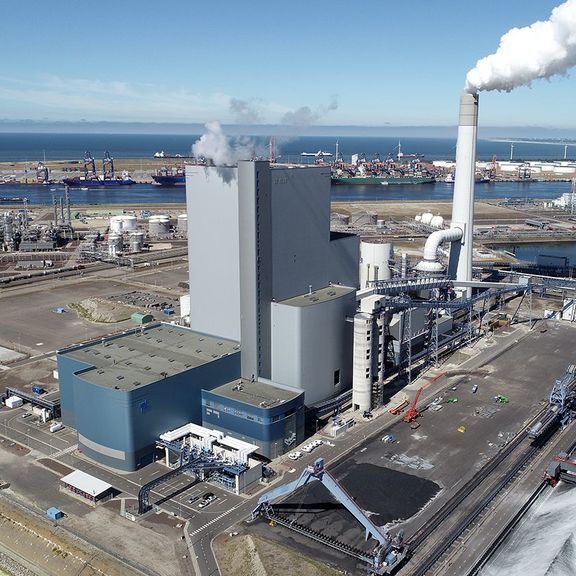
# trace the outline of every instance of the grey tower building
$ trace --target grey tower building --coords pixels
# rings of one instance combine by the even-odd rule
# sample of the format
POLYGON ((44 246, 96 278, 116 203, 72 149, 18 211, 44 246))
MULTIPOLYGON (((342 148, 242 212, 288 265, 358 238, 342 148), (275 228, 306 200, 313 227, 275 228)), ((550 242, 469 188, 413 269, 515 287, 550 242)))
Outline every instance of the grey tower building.
POLYGON ((306 403, 310 404, 338 394, 350 386, 352 367, 352 325, 345 319, 355 314, 355 292, 358 286, 359 240, 355 235, 330 233, 330 168, 321 166, 307 167, 270 164, 266 161, 242 161, 237 168, 187 167, 187 184, 189 257, 191 304, 191 327, 196 330, 241 341, 241 369, 243 379, 267 381, 282 386, 304 390, 306 403))

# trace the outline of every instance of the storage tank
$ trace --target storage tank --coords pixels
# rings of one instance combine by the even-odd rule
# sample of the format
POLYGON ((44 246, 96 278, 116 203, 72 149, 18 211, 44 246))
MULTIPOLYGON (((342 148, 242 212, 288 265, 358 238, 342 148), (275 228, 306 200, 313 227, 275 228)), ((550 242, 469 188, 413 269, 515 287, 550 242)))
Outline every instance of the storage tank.
POLYGON ((431 212, 426 212, 422 214, 421 221, 423 224, 430 225, 431 222, 434 216, 431 212))
POLYGON ((140 231, 134 231, 136 232, 131 232, 129 236, 130 252, 135 253, 141 252, 144 244, 144 236, 145 238, 144 232, 140 231))
POLYGON ((418 222, 420 222, 422 220, 422 216, 421 214, 417 214, 415 217, 415 221, 418 222))
POLYGON ((123 245, 123 241, 122 236, 118 234, 113 233, 108 235, 108 251, 110 256, 115 256, 122 251, 123 245))
POLYGON ((354 321, 353 365, 352 400, 353 410, 371 411, 372 396, 372 315, 364 313, 355 314, 354 321))
POLYGON ((132 231, 137 230, 137 220, 136 216, 132 215, 118 215, 110 217, 110 231, 114 233, 119 234, 132 231))
POLYGON ((391 278, 391 271, 389 262, 393 259, 393 244, 389 243, 381 243, 366 241, 361 241, 360 246, 360 284, 361 288, 367 287, 368 281, 381 280, 387 280, 391 278))
POLYGON ((177 230, 179 235, 186 237, 187 235, 187 230, 188 218, 187 214, 180 214, 177 218, 177 230))
POLYGON ((432 219, 430 223, 431 226, 436 228, 441 229, 444 227, 444 219, 441 215, 437 215, 432 218, 432 219))
POLYGON ((170 235, 170 220, 169 216, 163 215, 156 215, 150 217, 149 222, 149 235, 153 237, 162 237, 170 235))
POLYGON ((376 223, 377 228, 384 228, 385 226, 385 221, 382 219, 378 219, 376 223))

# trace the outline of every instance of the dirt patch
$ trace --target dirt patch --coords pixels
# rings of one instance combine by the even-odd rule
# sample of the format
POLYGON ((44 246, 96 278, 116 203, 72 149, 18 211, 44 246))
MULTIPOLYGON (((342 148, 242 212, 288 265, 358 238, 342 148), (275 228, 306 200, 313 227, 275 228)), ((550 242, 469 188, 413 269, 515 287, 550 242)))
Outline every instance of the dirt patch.
POLYGON ((285 576, 335 576, 341 572, 316 562, 291 549, 258 536, 248 535, 240 535, 231 537, 227 535, 221 535, 214 540, 214 549, 221 571, 222 576, 266 576, 274 574, 281 574, 285 576))
POLYGON ((69 306, 77 312, 79 316, 92 322, 101 323, 115 323, 127 320, 137 308, 128 305, 115 302, 101 298, 87 298, 78 303, 71 303, 69 306))
POLYGON ((30 453, 30 450, 26 447, 6 438, 0 437, 0 448, 14 455, 19 456, 24 456, 30 453))
POLYGON ((64 476, 73 472, 73 469, 57 461, 47 458, 42 458, 37 461, 47 468, 55 473, 60 476, 64 476))

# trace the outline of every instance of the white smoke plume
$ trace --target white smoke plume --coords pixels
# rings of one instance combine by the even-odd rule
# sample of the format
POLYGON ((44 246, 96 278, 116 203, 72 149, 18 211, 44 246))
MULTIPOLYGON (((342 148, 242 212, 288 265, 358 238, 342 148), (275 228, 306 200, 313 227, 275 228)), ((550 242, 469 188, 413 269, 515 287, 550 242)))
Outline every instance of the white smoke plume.
POLYGON ((256 124, 261 122, 260 110, 258 110, 256 101, 252 100, 243 100, 235 98, 230 98, 230 109, 234 114, 240 123, 249 124, 256 124))
POLYGON ((249 139, 240 138, 234 141, 230 139, 225 135, 219 122, 216 121, 205 124, 206 132, 192 146, 192 154, 197 158, 203 157, 212 161, 214 165, 219 166, 232 165, 243 159, 252 159, 255 155, 254 143, 249 139))
POLYGON ((521 85, 529 85, 535 79, 548 78, 557 74, 563 74, 576 63, 576 0, 569 0, 553 9, 549 20, 536 22, 529 26, 521 28, 514 28, 502 36, 499 47, 495 53, 479 60, 474 68, 467 73, 465 90, 471 92, 495 90, 508 92, 521 85))
POLYGON ((301 107, 296 110, 285 113, 282 119, 282 123, 288 125, 302 127, 308 126, 312 124, 329 112, 338 109, 338 102, 336 96, 333 96, 330 102, 327 106, 319 106, 316 110, 312 110, 309 106, 305 106, 301 107))

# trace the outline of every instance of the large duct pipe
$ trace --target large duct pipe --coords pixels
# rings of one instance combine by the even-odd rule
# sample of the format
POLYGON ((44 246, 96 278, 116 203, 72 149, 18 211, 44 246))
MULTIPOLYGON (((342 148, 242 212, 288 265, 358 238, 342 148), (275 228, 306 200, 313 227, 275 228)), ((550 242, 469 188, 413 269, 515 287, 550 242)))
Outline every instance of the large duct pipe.
POLYGON ((459 228, 462 232, 462 237, 459 243, 455 242, 451 244, 448 272, 449 277, 461 281, 472 281, 474 200, 476 149, 478 110, 478 94, 465 93, 461 96, 456 157, 456 165, 451 228, 459 228))
POLYGON ((444 270, 442 263, 438 261, 437 254, 438 249, 441 244, 447 241, 453 243, 462 239, 463 235, 463 231, 458 227, 454 227, 449 229, 434 231, 427 239, 424 248, 424 259, 414 268, 419 272, 434 274, 442 273, 444 270))

